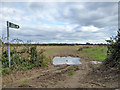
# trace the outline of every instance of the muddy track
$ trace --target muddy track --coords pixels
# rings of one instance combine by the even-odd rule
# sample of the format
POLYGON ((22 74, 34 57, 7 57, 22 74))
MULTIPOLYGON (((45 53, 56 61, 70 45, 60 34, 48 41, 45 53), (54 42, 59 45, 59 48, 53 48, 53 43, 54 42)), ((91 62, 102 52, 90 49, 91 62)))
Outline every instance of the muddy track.
POLYGON ((60 65, 56 66, 52 65, 49 67, 42 68, 30 70, 20 73, 22 72, 15 73, 11 73, 10 75, 3 77, 4 81, 2 82, 4 83, 3 87, 11 87, 9 88, 17 87, 22 88, 26 87, 39 88, 117 88, 118 86, 118 72, 115 71, 117 70, 108 71, 104 73, 105 72, 95 69, 100 66, 98 65, 93 64, 90 62, 94 59, 88 58, 90 57, 81 56, 81 60, 82 64, 80 65, 60 65), (68 72, 70 68, 74 68, 72 67, 76 68, 73 75, 72 76, 68 76, 68 72), (12 80, 8 78, 11 78, 12 75, 12 80), (9 82, 5 82, 8 81, 9 79, 9 82))
MULTIPOLYGON (((15 81, 15 78, 14 81, 14 82, 7 83, 7 84, 2 87, 38 87, 36 86, 30 86, 30 84, 31 84, 34 82, 43 82, 41 83, 45 82, 44 83, 48 81, 49 80, 54 79, 59 77, 60 79, 61 75, 62 74, 66 73, 69 69, 73 67, 74 66, 66 65, 63 65, 59 66, 54 66, 54 69, 53 67, 47 70, 41 71, 39 73, 39 71, 34 74, 34 72, 32 76, 31 74, 31 77, 21 78, 23 79, 15 81), (24 84, 25 79, 27 82, 27 83, 24 84), (29 85, 26 84, 28 83, 29 85), (31 81, 32 83, 30 83, 31 81)), ((42 85, 42 87, 47 87, 44 85, 42 85)))

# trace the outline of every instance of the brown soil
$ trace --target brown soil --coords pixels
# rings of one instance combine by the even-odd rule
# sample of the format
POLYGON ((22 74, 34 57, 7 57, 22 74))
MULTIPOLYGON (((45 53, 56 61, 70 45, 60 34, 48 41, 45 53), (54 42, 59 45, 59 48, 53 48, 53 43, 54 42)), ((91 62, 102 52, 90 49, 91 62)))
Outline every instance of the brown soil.
POLYGON ((26 71, 15 71, 8 75, 4 76, 3 77, 3 87, 17 87, 21 88, 25 87, 40 88, 117 88, 119 87, 118 83, 118 79, 119 71, 113 68, 108 70, 99 69, 100 65, 101 64, 97 65, 99 64, 96 65, 90 62, 94 59, 81 55, 76 55, 76 56, 81 58, 81 62, 84 64, 78 65, 61 65, 57 66, 51 65, 48 67, 36 68, 26 71), (69 72, 70 68, 74 68, 73 67, 77 69, 74 71, 72 76, 69 76, 68 74, 68 70, 69 72))

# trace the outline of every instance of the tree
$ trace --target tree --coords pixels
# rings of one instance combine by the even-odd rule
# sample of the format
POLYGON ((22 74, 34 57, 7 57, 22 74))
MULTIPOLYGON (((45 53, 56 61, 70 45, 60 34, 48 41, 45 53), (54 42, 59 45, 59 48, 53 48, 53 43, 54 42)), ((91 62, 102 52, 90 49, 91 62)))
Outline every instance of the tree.
POLYGON ((86 42, 86 45, 92 45, 88 42, 86 42))
POLYGON ((108 55, 105 61, 104 60, 104 65, 106 65, 108 67, 115 67, 120 68, 120 30, 119 28, 117 36, 114 38, 112 36, 111 40, 106 40, 109 42, 108 47, 108 52, 107 50, 108 54, 108 55), (114 43, 113 44, 113 42, 114 42, 114 43))

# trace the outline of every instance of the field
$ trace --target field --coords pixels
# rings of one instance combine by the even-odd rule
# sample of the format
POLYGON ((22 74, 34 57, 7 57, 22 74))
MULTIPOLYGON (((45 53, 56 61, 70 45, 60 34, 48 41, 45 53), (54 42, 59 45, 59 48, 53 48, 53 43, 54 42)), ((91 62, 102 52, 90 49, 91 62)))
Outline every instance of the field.
MULTIPOLYGON (((102 71, 102 74, 100 70, 97 70, 97 67, 101 66, 101 64, 94 64, 90 61, 104 61, 105 57, 106 59, 107 52, 106 54, 107 48, 106 46, 92 45, 84 45, 64 46, 31 46, 25 45, 27 46, 11 46, 11 53, 12 51, 11 57, 11 61, 12 67, 10 68, 8 68, 8 63, 3 63, 3 72, 2 70, 3 75, 3 79, 2 84, 3 82, 3 87, 25 87, 48 88, 58 88, 62 87, 81 88, 87 87, 88 88, 100 88, 109 87, 113 88, 119 86, 115 83, 119 82, 117 80, 117 73, 116 75, 112 74, 108 74, 112 71, 103 72, 102 71), (81 65, 62 65, 54 66, 52 63, 52 58, 56 56, 66 56, 79 57, 81 62, 84 63, 81 65)), ((6 55, 5 51, 7 50, 7 47, 4 47, 3 52, 4 52, 3 57, 4 55, 3 60, 7 61, 8 58, 4 56, 6 55)), ((114 69, 113 68, 113 72, 115 72, 116 73, 114 69)))
POLYGON ((97 59, 101 61, 102 61, 106 60, 104 59, 107 58, 107 47, 105 46, 101 47, 97 48, 99 47, 93 47, 88 49, 84 49, 82 52, 84 55, 97 59))

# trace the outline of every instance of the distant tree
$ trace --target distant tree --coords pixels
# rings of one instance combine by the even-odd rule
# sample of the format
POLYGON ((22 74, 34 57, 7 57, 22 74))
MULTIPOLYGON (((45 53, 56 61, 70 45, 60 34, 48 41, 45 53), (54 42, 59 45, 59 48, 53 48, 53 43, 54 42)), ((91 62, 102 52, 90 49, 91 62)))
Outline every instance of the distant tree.
POLYGON ((7 41, 7 37, 3 37, 3 35, 0 40, 2 41, 2 45, 3 44, 7 41))
POLYGON ((90 45, 90 43, 88 42, 85 43, 88 45, 90 45))
POLYGON ((17 38, 10 41, 14 43, 16 44, 19 44, 24 43, 23 40, 17 38))
POLYGON ((32 40, 27 40, 26 44, 31 44, 32 42, 32 40))

